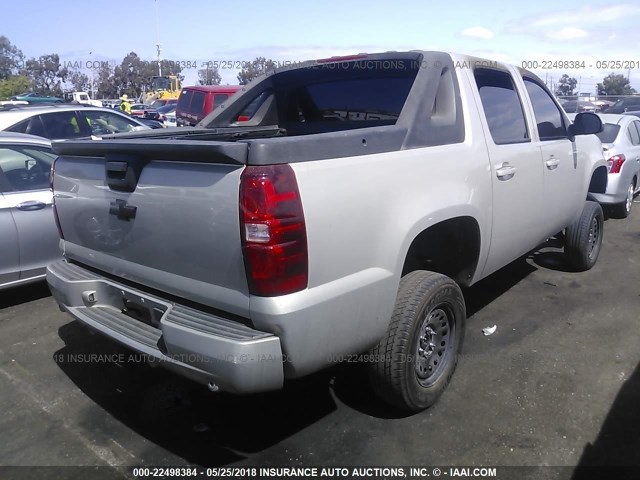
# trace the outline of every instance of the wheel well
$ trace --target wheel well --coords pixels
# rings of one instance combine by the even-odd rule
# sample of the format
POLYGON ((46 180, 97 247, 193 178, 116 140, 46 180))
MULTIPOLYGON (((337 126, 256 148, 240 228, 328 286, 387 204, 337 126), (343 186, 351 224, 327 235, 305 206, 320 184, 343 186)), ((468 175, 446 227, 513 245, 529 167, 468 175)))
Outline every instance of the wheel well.
POLYGON ((607 185, 607 170, 605 166, 600 166, 593 172, 590 183, 588 191, 592 193, 605 193, 607 185))
POLYGON ((426 270, 441 273, 448 276, 461 285, 467 285, 472 278, 478 263, 480 248, 480 232, 478 224, 473 217, 458 217, 453 219, 447 220, 430 227, 419 234, 413 241, 409 248, 404 264, 402 274, 403 276, 415 270, 426 270))

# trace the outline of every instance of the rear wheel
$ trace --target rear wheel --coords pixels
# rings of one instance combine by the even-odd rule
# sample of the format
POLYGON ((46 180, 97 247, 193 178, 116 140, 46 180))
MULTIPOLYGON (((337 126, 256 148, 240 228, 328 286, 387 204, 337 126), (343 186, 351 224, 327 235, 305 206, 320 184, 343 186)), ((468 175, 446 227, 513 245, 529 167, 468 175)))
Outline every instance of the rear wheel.
POLYGON ((625 201, 620 204, 615 206, 615 213, 616 217, 620 218, 624 218, 628 217, 630 213, 632 208, 635 188, 633 181, 629 186, 626 194, 625 201))
POLYGON ((601 206, 595 202, 587 201, 580 217, 574 223, 567 227, 565 237, 565 255, 569 264, 578 271, 585 271, 590 269, 595 265, 602 245, 604 217, 601 206))
POLYGON ((372 385, 377 394, 385 401, 403 410, 416 411, 422 410, 434 404, 446 388, 455 369, 463 338, 466 315, 464 299, 458 285, 451 279, 443 275, 425 271, 413 271, 401 279, 394 312, 386 334, 371 353, 374 362, 369 364, 372 385))

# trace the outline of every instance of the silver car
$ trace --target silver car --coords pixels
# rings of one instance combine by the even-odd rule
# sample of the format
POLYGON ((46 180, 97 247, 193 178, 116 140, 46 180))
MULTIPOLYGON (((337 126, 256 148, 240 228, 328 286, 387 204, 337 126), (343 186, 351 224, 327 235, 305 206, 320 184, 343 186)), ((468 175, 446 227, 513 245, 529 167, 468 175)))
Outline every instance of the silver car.
POLYGON ((51 165, 56 156, 52 151, 48 140, 35 136, 0 132, 0 289, 11 287, 35 281, 44 278, 46 265, 62 257, 58 247, 59 237, 52 210, 52 195, 50 187, 50 171, 51 165))
POLYGON ((640 190, 640 119, 634 116, 615 114, 599 114, 603 124, 603 131, 597 134, 601 141, 604 153, 608 166, 608 182, 606 193, 595 195, 600 203, 614 206, 616 216, 624 218, 630 214, 634 197, 640 190))
POLYGON ((0 130, 35 135, 53 140, 79 138, 150 129, 138 119, 112 109, 80 104, 62 104, 60 105, 44 105, 12 106, 0 107, 0 130))

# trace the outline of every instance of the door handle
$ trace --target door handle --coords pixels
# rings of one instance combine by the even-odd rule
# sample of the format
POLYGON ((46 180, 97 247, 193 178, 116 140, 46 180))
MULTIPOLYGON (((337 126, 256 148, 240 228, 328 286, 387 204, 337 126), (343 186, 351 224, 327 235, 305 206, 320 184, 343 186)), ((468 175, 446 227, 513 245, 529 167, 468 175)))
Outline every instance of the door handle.
POLYGON ((42 202, 38 201, 26 201, 17 205, 16 208, 23 211, 32 211, 44 209, 46 206, 46 204, 42 202))
POLYGON ((557 159, 552 155, 545 163, 545 164, 549 170, 554 170, 559 164, 559 160, 557 159))
POLYGON ((508 162, 506 162, 501 165, 501 167, 496 170, 496 174, 499 179, 504 180, 508 180, 512 178, 515 174, 516 173, 516 169, 513 165, 512 167, 508 162))

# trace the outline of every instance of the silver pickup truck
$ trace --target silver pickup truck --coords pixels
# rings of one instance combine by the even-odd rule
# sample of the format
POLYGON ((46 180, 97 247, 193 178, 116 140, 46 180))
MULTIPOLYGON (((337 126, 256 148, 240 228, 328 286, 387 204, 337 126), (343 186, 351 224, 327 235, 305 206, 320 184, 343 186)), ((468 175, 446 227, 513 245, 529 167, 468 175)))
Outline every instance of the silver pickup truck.
POLYGON ((54 208, 65 259, 48 267, 47 280, 57 301, 72 317, 214 390, 245 393, 280 389, 285 380, 304 376, 355 355, 367 364, 375 391, 393 406, 414 411, 433 405, 446 386, 456 366, 465 328, 465 304, 461 289, 484 278, 563 230, 567 261, 577 270, 591 269, 599 254, 603 231, 603 212, 589 194, 605 192, 607 172, 598 138, 602 122, 593 114, 580 114, 572 124, 539 78, 525 70, 473 57, 419 51, 329 58, 269 72, 245 87, 196 126, 54 143, 58 156, 53 169, 54 208))

